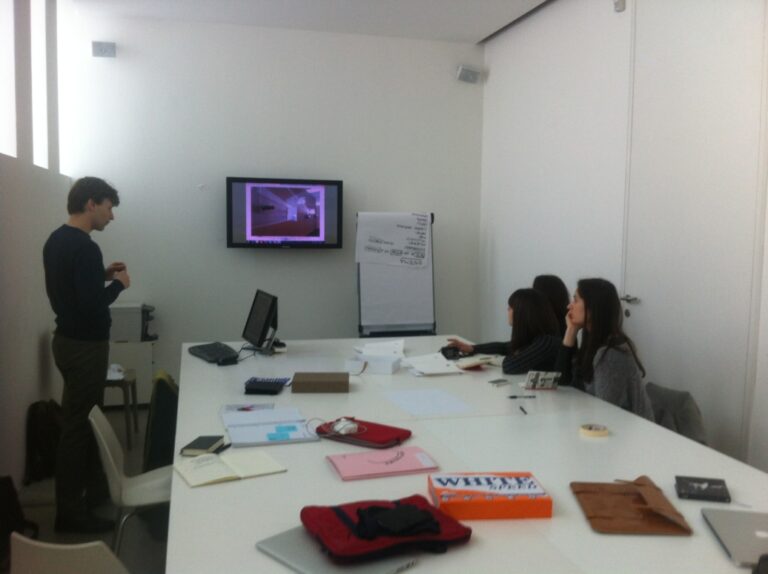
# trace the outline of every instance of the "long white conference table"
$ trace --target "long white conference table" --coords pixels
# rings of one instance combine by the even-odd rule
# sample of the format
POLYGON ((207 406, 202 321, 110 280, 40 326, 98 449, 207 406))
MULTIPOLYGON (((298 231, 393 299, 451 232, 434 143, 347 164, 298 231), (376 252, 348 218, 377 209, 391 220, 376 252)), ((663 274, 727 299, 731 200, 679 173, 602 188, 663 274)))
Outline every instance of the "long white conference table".
MULTIPOLYGON (((724 505, 678 499, 673 488, 675 475, 725 478, 734 501, 728 508, 768 511, 768 474, 572 388, 536 392, 536 399, 508 399, 508 394, 527 395, 518 384, 519 378, 506 376, 511 385, 495 386, 487 382, 503 376, 498 366, 459 375, 415 377, 403 368, 393 375, 364 374, 351 377, 349 394, 292 394, 289 388, 276 397, 243 395, 243 382, 251 376, 292 376, 295 371, 340 371, 360 339, 289 341, 287 353, 249 358, 234 366, 216 367, 189 355, 185 343, 182 352, 176 451, 199 435, 224 433, 218 410, 225 404, 267 402, 298 407, 307 419, 331 420, 346 415, 408 428, 414 433, 408 443, 422 447, 436 460, 442 472, 531 471, 553 498, 553 516, 549 519, 465 521, 474 531, 468 544, 450 548, 445 555, 421 554, 413 572, 617 573, 746 572, 732 564, 701 516, 701 508, 724 505), (573 481, 611 482, 617 479, 633 479, 643 474, 650 476, 693 528, 692 537, 605 535, 592 531, 568 485, 573 481), (579 428, 584 423, 601 423, 611 430, 607 438, 580 437, 579 428)), ((298 513, 305 505, 332 505, 364 499, 395 499, 414 494, 427 495, 427 474, 342 482, 325 458, 328 454, 353 452, 364 448, 328 440, 261 447, 289 470, 283 473, 191 489, 176 472, 173 477, 166 573, 171 574, 214 573, 279 573, 291 570, 255 549, 255 542, 301 524, 298 513)), ((445 343, 446 336, 406 338, 405 351, 408 357, 434 352, 445 343)))

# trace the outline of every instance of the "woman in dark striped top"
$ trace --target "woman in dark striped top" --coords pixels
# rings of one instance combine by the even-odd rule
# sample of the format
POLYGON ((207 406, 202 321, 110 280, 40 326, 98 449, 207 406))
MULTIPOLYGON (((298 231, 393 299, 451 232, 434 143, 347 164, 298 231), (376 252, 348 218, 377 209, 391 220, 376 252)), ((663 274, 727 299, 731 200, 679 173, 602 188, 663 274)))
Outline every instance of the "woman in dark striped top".
POLYGON ((522 374, 532 370, 549 371, 553 370, 560 345, 559 326, 551 305, 545 296, 538 291, 529 288, 516 290, 508 299, 508 321, 512 328, 511 341, 472 345, 455 338, 449 339, 449 346, 456 347, 464 353, 472 354, 476 353, 505 355, 502 365, 503 372, 507 374, 522 374))

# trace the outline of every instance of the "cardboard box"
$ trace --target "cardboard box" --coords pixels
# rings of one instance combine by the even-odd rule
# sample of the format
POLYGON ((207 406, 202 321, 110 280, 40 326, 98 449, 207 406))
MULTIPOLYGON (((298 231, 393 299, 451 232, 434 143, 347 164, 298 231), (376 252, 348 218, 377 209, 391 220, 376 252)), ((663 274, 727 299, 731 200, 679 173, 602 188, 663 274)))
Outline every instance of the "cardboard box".
POLYGON ((349 392, 349 373, 345 372, 296 372, 291 383, 291 388, 293 393, 344 393, 349 392))
POLYGON ((430 475, 428 479, 429 492, 433 502, 440 510, 459 520, 485 519, 532 518, 550 518, 552 514, 552 499, 530 472, 488 472, 486 473, 446 473, 430 475))

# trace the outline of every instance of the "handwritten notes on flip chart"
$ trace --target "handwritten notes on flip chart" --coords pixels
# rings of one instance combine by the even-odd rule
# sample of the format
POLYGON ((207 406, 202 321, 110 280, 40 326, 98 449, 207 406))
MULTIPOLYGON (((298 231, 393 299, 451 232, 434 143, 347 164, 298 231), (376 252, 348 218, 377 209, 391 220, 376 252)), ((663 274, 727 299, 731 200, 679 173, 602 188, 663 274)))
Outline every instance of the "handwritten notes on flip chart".
POLYGON ((356 251, 356 262, 364 263, 423 268, 428 264, 430 243, 428 239, 429 227, 429 214, 413 213, 383 213, 362 212, 358 213, 358 227, 356 251))

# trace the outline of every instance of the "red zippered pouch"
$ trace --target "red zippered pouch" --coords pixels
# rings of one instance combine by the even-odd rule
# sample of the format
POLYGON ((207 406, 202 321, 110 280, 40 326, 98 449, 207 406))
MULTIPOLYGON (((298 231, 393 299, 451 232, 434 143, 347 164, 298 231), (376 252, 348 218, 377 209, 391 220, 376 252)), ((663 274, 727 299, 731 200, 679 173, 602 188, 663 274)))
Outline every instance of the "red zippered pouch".
POLYGON ((373 500, 352 502, 335 506, 308 506, 301 509, 300 518, 306 530, 319 541, 326 553, 337 562, 352 562, 417 550, 438 553, 446 552, 448 546, 466 542, 470 539, 472 530, 430 504, 423 496, 414 495, 398 500, 373 500))
POLYGON ((342 418, 357 425, 356 432, 341 433, 334 430, 334 426, 340 419, 319 425, 316 429, 317 435, 324 438, 371 448, 388 448, 399 445, 411 436, 411 430, 348 417, 342 418))

